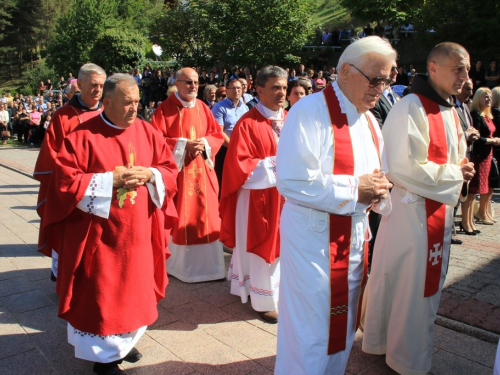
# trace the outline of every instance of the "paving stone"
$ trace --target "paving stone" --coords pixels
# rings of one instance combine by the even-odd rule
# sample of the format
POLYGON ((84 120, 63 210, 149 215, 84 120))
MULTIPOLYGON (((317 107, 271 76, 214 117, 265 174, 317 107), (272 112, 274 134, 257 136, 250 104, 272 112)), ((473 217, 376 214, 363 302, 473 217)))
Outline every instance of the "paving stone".
POLYGON ((0 360, 0 375, 25 374, 41 374, 48 375, 57 374, 56 370, 51 365, 38 349, 34 349, 29 351, 0 360))
POLYGON ((222 283, 214 283, 202 288, 199 288, 193 291, 194 295, 200 299, 205 301, 212 305, 217 307, 221 307, 241 300, 236 296, 230 294, 228 287, 222 283))
POLYGON ((18 334, 5 334, 3 331, 0 335, 0 348, 2 348, 0 351, 0 360, 8 357, 13 356, 32 350, 36 348, 36 346, 27 334, 21 329, 18 334))
POLYGON ((0 297, 3 297, 23 292, 35 289, 35 286, 27 279, 23 277, 18 277, 16 278, 0 281, 0 297))
POLYGON ((121 366, 130 374, 153 375, 160 374, 171 374, 186 375, 195 373, 195 369, 188 364, 160 345, 157 342, 155 346, 151 346, 146 349, 140 350, 144 357, 138 363, 131 363, 123 362, 121 366))
POLYGON ((36 334, 29 335, 32 341, 50 362, 54 362, 68 358, 74 357, 74 348, 68 343, 67 336, 67 327, 60 327, 55 329, 50 330, 36 334))
POLYGON ((93 369, 93 362, 78 359, 73 356, 67 356, 60 360, 51 363, 56 370, 59 375, 87 375, 94 374, 93 369))
POLYGON ((479 375, 492 375, 492 368, 467 359, 443 350, 440 350, 434 354, 430 374, 435 375, 472 375, 470 374, 479 375))
POLYGON ((64 328, 68 325, 64 320, 60 319, 57 315, 58 307, 51 304, 50 306, 27 312, 17 315, 19 322, 23 327, 26 332, 31 333, 37 333, 59 328, 64 328))
POLYGON ((47 306, 52 305, 52 302, 38 290, 33 290, 22 293, 20 293, 4 297, 2 299, 6 307, 13 313, 19 314, 27 311, 39 309, 47 306))
POLYGON ((231 317, 231 316, 220 309, 205 302, 199 300, 195 300, 195 301, 179 306, 172 308, 171 311, 173 313, 181 319, 187 321, 192 324, 201 325, 208 325, 217 323, 227 319, 231 317))
POLYGON ((497 344, 491 344, 469 336, 436 325, 433 344, 435 348, 438 348, 478 363, 491 367, 493 367, 497 346, 497 344))
POLYGON ((148 327, 148 329, 156 329, 174 322, 179 320, 179 317, 175 314, 160 305, 157 306, 158 310, 158 318, 153 324, 148 327))

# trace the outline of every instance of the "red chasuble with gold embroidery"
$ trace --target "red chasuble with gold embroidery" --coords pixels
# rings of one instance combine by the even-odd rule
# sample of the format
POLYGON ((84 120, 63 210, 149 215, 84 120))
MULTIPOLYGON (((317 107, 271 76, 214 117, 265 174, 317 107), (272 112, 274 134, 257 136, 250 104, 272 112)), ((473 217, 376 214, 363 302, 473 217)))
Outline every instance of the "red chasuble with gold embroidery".
POLYGON ((59 316, 81 331, 102 335, 107 335, 128 332, 152 323, 158 318, 157 303, 164 295, 168 280, 166 273, 166 259, 168 255, 169 231, 177 217, 172 200, 176 190, 177 169, 171 153, 164 141, 162 135, 149 124, 137 119, 128 129, 117 129, 107 125, 99 115, 86 122, 73 131, 65 140, 56 160, 53 177, 50 182, 47 197, 43 231, 49 240, 47 245, 57 249, 59 254, 56 290, 59 296, 59 316), (131 148, 135 150, 135 165, 159 169, 165 184, 166 196, 161 210, 154 204, 145 185, 136 188, 134 194, 122 201, 118 198, 120 189, 114 188, 108 218, 92 215, 77 208, 77 204, 81 201, 95 173, 109 172, 132 161, 130 157, 131 148))
MULTIPOLYGON (((193 159, 186 153, 183 166, 177 178, 178 192, 174 199, 179 217, 179 221, 172 230, 172 242, 179 245, 194 245, 211 243, 219 239, 220 227, 220 219, 218 213, 218 194, 219 188, 215 171, 208 164, 202 154, 193 159)), ((175 95, 172 95, 158 107, 153 114, 152 125, 162 132, 170 148, 174 148, 179 138, 194 140, 204 137, 212 149, 211 162, 224 142, 220 126, 215 120, 209 108, 198 99, 193 108, 185 108, 175 95)))
MULTIPOLYGON (((276 156, 277 146, 274 136, 271 121, 266 118, 254 107, 240 118, 233 131, 224 164, 223 187, 220 204, 220 215, 222 219, 221 232, 221 242, 231 248, 235 246, 236 236, 236 217, 237 193, 247 180, 259 161, 270 156, 276 156)), ((248 217, 248 231, 251 235, 247 235, 247 251, 258 255, 268 263, 273 263, 279 255, 279 220, 282 204, 282 199, 275 186, 267 189, 257 190, 251 190, 248 217)))
MULTIPOLYGON (((99 107, 95 110, 86 110, 80 103, 76 94, 69 103, 56 111, 46 132, 34 170, 34 178, 40 182, 37 206, 37 212, 41 219, 40 227, 43 226, 45 203, 49 183, 54 167, 57 154, 61 148, 64 140, 77 126, 90 119, 98 115, 102 112, 102 107, 99 107)), ((40 230, 38 250, 46 256, 51 256, 51 250, 53 249, 46 246, 46 239, 40 230)))

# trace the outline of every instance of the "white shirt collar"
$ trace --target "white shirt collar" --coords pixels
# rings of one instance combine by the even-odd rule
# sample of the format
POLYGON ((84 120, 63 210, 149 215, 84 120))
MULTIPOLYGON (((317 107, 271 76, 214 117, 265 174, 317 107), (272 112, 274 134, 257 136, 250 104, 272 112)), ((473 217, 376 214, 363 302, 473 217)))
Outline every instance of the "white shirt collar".
POLYGON ((122 128, 117 126, 104 118, 103 113, 100 114, 100 115, 103 121, 109 126, 113 128, 121 130, 125 130, 125 128, 122 128))
POLYGON ((194 108, 196 103, 196 99, 193 99, 195 100, 189 102, 182 100, 179 96, 177 92, 175 92, 175 95, 177 98, 185 108, 194 108))
POLYGON ((283 119, 283 109, 281 108, 277 111, 272 110, 263 105, 262 102, 259 101, 256 105, 257 108, 262 115, 268 119, 274 119, 278 120, 283 119))

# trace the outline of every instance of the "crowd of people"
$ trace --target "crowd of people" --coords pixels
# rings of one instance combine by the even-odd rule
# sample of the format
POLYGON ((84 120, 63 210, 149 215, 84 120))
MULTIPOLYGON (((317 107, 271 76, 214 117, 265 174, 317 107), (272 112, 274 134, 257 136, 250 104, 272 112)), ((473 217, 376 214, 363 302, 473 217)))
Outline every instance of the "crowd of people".
MULTIPOLYGON (((475 78, 469 79, 469 54, 462 45, 446 42, 436 45, 427 58, 427 74, 417 74, 413 67, 406 71, 396 63, 397 53, 387 40, 368 35, 347 46, 335 67, 316 68, 265 66, 255 72, 248 68, 216 69, 190 68, 134 71, 107 76, 103 68, 91 63, 82 66, 76 79, 71 76, 55 103, 46 106, 54 91, 51 81, 40 83, 41 96, 8 100, 35 122, 48 121, 34 175, 40 182, 37 210, 41 218, 39 249, 52 259, 52 274, 59 297, 59 316, 68 322, 68 342, 75 347, 75 357, 94 362, 95 374, 121 374, 121 361, 136 362, 143 356, 134 346, 158 316, 156 305, 165 295, 169 274, 185 283, 230 280, 229 292, 250 305, 266 323, 279 324, 275 374, 344 374, 358 325, 364 326, 362 351, 385 356, 388 365, 400 374, 426 374, 431 368, 433 328, 449 261, 451 243, 461 243, 453 234, 455 209, 462 203, 461 234, 478 235, 473 206, 479 193, 477 217, 484 226, 496 223, 490 200, 500 180, 495 156, 500 146, 500 87, 473 90, 475 78), (233 250, 228 270, 224 265, 223 246, 233 250)), ((30 122, 23 140, 42 140, 42 134, 30 122)))

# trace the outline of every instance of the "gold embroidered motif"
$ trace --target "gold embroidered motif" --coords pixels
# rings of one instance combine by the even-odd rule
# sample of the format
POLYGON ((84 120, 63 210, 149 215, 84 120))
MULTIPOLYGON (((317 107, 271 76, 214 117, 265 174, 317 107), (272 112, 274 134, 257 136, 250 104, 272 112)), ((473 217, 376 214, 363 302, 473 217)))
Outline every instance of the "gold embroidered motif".
POLYGON ((198 195, 201 193, 201 183, 199 182, 189 182, 187 191, 189 196, 198 195))
POLYGON ((196 130, 194 126, 191 126, 190 131, 190 140, 196 140, 197 138, 196 130))
POLYGON ((347 200, 343 202, 337 207, 338 210, 342 209, 345 205, 349 203, 349 200, 347 200))
POLYGON ((201 168, 197 168, 197 166, 194 162, 192 168, 188 170, 188 173, 192 175, 193 178, 196 178, 199 172, 200 175, 201 174, 203 173, 203 169, 201 168))

